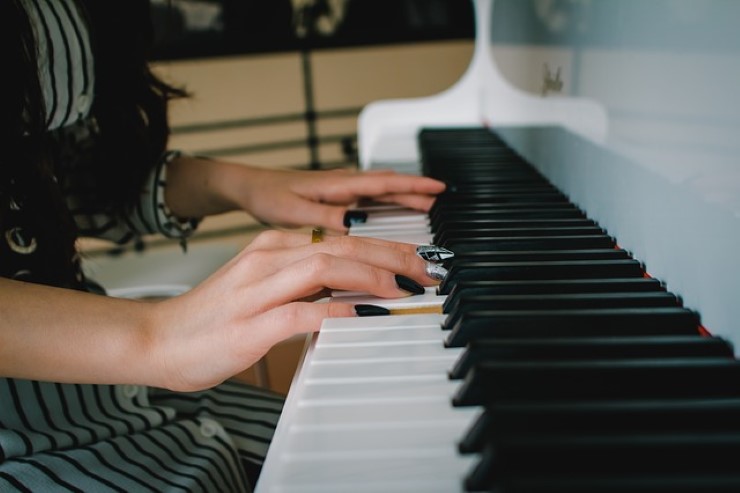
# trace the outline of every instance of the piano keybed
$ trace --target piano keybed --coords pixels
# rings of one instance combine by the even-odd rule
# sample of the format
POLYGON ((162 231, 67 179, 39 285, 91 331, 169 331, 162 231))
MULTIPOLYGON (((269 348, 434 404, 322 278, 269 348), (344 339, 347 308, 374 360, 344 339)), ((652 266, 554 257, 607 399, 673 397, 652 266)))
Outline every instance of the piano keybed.
POLYGON ((450 184, 426 216, 385 206, 370 207, 368 222, 351 228, 351 233, 423 244, 429 242, 455 251, 455 258, 443 262, 450 272, 436 291, 400 300, 381 300, 350 293, 347 300, 390 307, 440 305, 444 314, 406 315, 326 320, 309 349, 290 394, 258 487, 259 492, 409 491, 586 492, 740 491, 740 366, 726 340, 711 336, 701 327, 698 314, 687 308, 597 224, 487 129, 426 129, 419 134, 424 173, 450 184))

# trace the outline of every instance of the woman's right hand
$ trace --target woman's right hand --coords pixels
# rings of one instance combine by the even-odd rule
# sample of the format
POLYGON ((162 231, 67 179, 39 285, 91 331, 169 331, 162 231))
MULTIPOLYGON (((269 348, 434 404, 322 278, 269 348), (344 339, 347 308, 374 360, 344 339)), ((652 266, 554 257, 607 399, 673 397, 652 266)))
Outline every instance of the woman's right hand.
POLYGON ((275 344, 296 334, 317 331, 325 317, 355 317, 354 305, 339 302, 315 303, 308 301, 332 289, 358 291, 385 298, 400 298, 411 294, 397 285, 396 275, 404 276, 421 285, 431 286, 439 283, 427 275, 427 263, 415 254, 415 245, 345 236, 327 238, 319 243, 312 243, 308 235, 270 231, 261 234, 242 252, 194 289, 180 296, 158 303, 150 330, 150 344, 149 358, 158 375, 156 385, 180 391, 193 391, 214 386, 254 364, 275 344))

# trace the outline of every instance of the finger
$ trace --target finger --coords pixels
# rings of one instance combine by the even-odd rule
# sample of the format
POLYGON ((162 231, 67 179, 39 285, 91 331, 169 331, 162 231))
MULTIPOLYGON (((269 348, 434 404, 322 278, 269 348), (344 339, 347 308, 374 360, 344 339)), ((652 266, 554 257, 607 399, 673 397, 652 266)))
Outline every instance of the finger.
POLYGON ((395 277, 396 273, 351 259, 342 258, 323 253, 318 253, 289 265, 275 273, 249 285, 238 296, 254 301, 253 310, 258 311, 269 309, 279 305, 310 296, 326 288, 330 289, 365 292, 383 298, 397 298, 409 296, 410 292, 399 287, 395 277))
MULTIPOLYGON (((265 249, 272 251, 283 248, 291 248, 300 247, 312 244, 311 236, 303 233, 297 233, 273 230, 269 230, 261 233, 247 246, 248 250, 253 251, 265 249)), ((403 252, 414 253, 418 245, 409 243, 398 242, 368 237, 356 237, 343 235, 339 236, 325 235, 321 243, 329 243, 345 241, 344 238, 352 238, 348 241, 354 241, 370 247, 377 245, 382 247, 389 248, 403 252)))
POLYGON ((374 200, 384 203, 393 203, 416 210, 427 212, 430 210, 436 199, 436 196, 424 195, 402 194, 390 194, 386 195, 373 197, 374 200))
POLYGON ((338 204, 345 204, 349 205, 361 197, 373 197, 391 194, 412 194, 435 195, 444 191, 446 185, 442 182, 426 177, 393 173, 362 173, 362 174, 343 177, 338 176, 333 179, 322 182, 320 190, 311 190, 320 201, 338 204))
POLYGON ((355 260, 398 274, 409 277, 424 285, 433 286, 438 282, 427 274, 427 262, 417 255, 415 246, 407 243, 403 249, 384 245, 380 243, 371 244, 359 238, 344 236, 329 242, 304 247, 300 250, 327 253, 337 257, 355 260))
POLYGON ((418 194, 435 195, 444 191, 446 185, 442 182, 431 178, 412 175, 400 174, 395 173, 391 174, 373 174, 365 173, 350 180, 346 180, 346 190, 351 192, 357 196, 375 196, 400 193, 418 194))
POLYGON ((305 224, 311 224, 325 228, 337 232, 344 233, 349 229, 344 224, 344 217, 348 209, 346 206, 323 203, 302 199, 300 203, 301 219, 305 224))
POLYGON ((357 316, 352 304, 334 302, 326 303, 292 302, 266 311, 254 317, 250 321, 251 326, 263 328, 254 342, 258 345, 268 349, 275 344, 298 334, 310 333, 319 331, 324 318, 351 317, 357 316))

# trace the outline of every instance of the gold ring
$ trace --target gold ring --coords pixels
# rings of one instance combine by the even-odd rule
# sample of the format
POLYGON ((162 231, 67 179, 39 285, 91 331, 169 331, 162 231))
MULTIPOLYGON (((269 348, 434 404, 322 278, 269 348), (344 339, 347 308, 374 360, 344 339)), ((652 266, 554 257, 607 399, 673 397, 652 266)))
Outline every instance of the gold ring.
POLYGON ((314 228, 312 231, 311 238, 311 242, 314 243, 319 243, 323 241, 323 230, 320 228, 314 228))

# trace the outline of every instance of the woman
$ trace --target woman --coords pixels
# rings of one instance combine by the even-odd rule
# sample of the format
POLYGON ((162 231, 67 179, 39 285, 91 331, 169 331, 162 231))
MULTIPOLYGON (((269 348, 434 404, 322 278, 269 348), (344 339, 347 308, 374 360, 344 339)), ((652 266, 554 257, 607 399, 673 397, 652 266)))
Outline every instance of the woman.
POLYGON ((6 63, 6 91, 0 97, 0 229, 5 237, 0 239, 0 490, 154 491, 248 491, 254 484, 282 405, 281 397, 226 380, 258 361, 272 345, 297 333, 317 331, 323 318, 355 316, 354 306, 340 303, 318 304, 309 302, 327 289, 361 290, 383 297, 400 297, 436 282, 411 245, 336 236, 316 244, 304 235, 276 232, 262 234, 234 259, 190 292, 164 302, 148 303, 99 296, 82 273, 74 241, 83 234, 123 243, 141 234, 156 232, 184 241, 203 216, 244 209, 266 223, 285 226, 315 225, 342 233, 356 217, 346 207, 364 195, 425 210, 445 185, 430 179, 383 173, 369 174, 273 171, 187 156, 167 149, 167 101, 185 94, 155 78, 145 63, 152 36, 147 0, 129 0, 122 9, 97 0, 5 0, 0 5, 0 47, 6 63))

